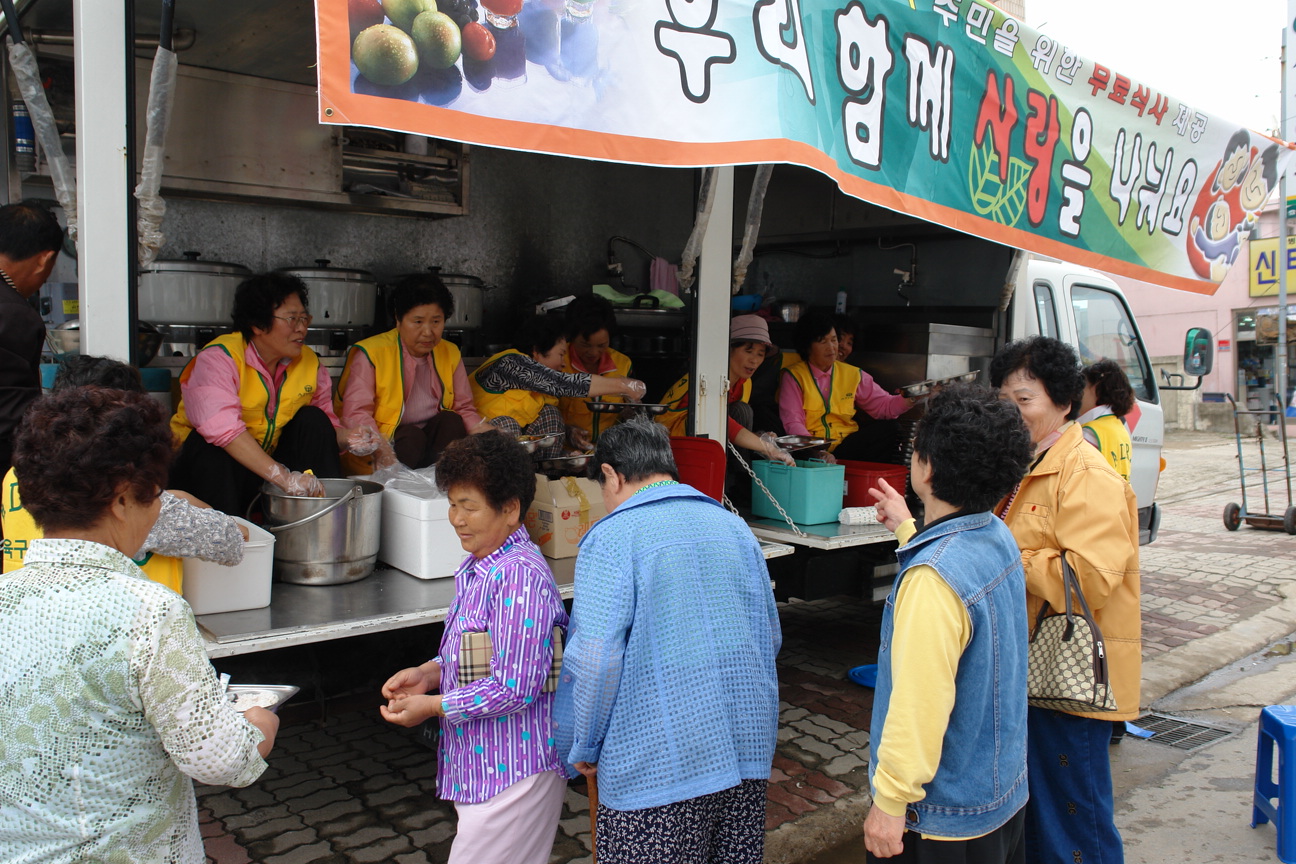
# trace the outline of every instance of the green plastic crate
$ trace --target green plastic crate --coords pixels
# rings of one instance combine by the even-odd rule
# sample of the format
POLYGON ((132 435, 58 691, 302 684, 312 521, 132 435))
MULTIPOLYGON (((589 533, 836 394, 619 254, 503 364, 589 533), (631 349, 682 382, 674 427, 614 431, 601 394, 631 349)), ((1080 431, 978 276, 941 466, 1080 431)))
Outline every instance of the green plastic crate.
MULTIPOLYGON (((751 468, 794 522, 802 524, 816 524, 837 521, 842 505, 846 470, 842 465, 819 462, 798 461, 795 468, 769 460, 753 460, 751 468)), ((753 480, 752 497, 752 511, 754 516, 782 520, 777 508, 753 480)))

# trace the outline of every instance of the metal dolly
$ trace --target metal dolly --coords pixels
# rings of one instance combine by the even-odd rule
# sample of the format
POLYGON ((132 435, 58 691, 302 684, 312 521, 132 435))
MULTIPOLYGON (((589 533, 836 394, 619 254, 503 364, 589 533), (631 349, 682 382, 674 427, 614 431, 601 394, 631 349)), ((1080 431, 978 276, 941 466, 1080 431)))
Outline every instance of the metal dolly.
POLYGON ((1293 503, 1291 472, 1287 443, 1286 424, 1282 409, 1252 410, 1239 408, 1232 394, 1225 394, 1233 409, 1242 503, 1228 503, 1223 510, 1223 523, 1228 530, 1236 531, 1244 520, 1250 527, 1274 530, 1281 529, 1296 536, 1296 507, 1293 503), (1278 438, 1282 451, 1282 480, 1286 493, 1287 507, 1281 515, 1275 513, 1271 505, 1270 472, 1279 470, 1276 466, 1272 468, 1267 465, 1263 424, 1259 419, 1255 419, 1255 435, 1259 445, 1260 468, 1251 470, 1252 474, 1259 474, 1264 502, 1264 512, 1257 513, 1249 510, 1247 500, 1247 471, 1241 445, 1243 438, 1240 417, 1245 416, 1252 417, 1271 416, 1278 415, 1278 438))

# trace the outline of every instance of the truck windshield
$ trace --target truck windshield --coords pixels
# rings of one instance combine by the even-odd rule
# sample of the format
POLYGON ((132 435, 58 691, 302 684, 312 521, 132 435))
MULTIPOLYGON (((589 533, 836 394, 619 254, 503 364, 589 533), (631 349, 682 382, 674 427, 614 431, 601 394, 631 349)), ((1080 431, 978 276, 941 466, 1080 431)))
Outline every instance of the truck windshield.
POLYGON ((1123 299, 1110 291, 1086 285, 1073 285, 1071 292, 1076 327, 1078 348, 1083 363, 1089 363, 1105 358, 1116 360, 1126 372, 1136 397, 1146 402, 1155 402, 1150 365, 1143 345, 1123 299))

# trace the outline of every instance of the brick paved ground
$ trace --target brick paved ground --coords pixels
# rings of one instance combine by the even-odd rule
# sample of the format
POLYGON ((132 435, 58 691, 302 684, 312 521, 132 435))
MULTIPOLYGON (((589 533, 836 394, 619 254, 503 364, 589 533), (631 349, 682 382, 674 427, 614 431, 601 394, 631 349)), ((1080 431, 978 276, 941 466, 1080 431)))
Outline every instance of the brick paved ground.
MULTIPOLYGON (((376 695, 360 695, 332 704, 325 720, 307 703, 289 709, 268 773, 251 789, 200 788, 198 792, 209 861, 219 864, 345 864, 386 861, 408 864, 445 861, 454 829, 453 809, 435 798, 431 754, 414 733, 383 724, 376 712, 376 695)), ((799 862, 850 832, 867 796, 868 722, 873 692, 846 680, 847 668, 875 659, 878 611, 860 600, 836 599, 783 606, 784 649, 779 658, 782 704, 777 752, 770 778, 766 823, 771 841, 770 860, 799 862)), ((1277 585, 1296 581, 1296 537, 1244 527, 1234 534, 1224 531, 1220 515, 1226 502, 1239 499, 1232 438, 1192 435, 1173 439, 1160 498, 1168 505, 1159 541, 1143 549, 1144 656, 1150 665, 1165 651, 1249 617, 1281 600, 1277 585)), ((363 648, 315 655, 313 666, 330 670, 324 681, 345 674, 350 691, 357 680, 377 681, 403 663, 395 656, 403 651, 422 657, 409 641, 433 639, 432 634, 413 632, 402 645, 348 640, 363 648)), ((576 783, 568 791, 552 862, 588 862, 589 821, 583 784, 576 783)))

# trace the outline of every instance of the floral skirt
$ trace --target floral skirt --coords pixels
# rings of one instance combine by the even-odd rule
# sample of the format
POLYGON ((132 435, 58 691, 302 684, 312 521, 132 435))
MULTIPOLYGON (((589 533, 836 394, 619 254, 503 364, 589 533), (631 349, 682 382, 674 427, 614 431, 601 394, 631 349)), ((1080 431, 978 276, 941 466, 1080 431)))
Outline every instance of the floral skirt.
POLYGON ((615 810, 599 804, 596 834, 597 857, 600 864, 761 864, 763 859, 764 827, 767 781, 750 779, 726 790, 662 806, 630 811, 615 810))

